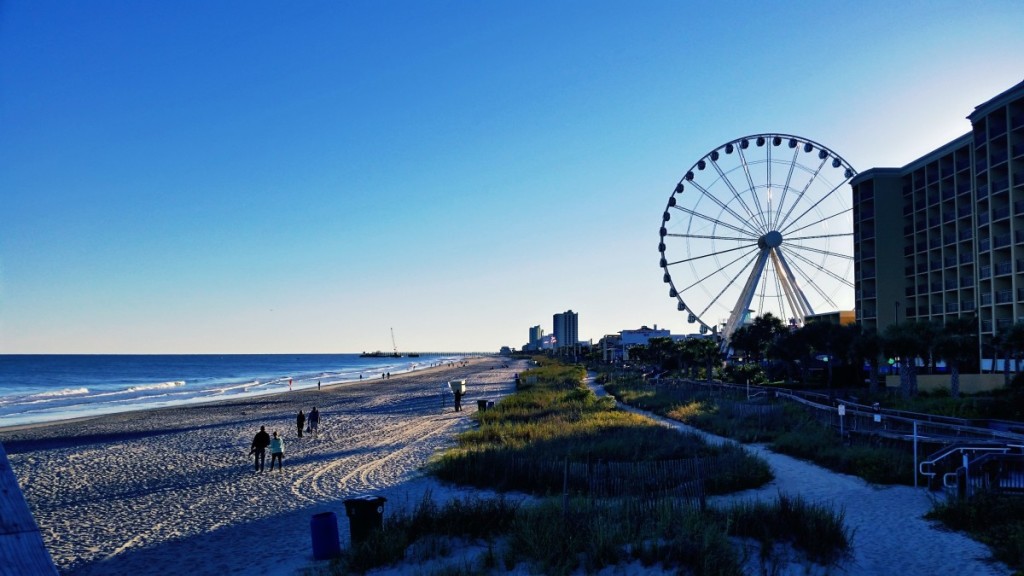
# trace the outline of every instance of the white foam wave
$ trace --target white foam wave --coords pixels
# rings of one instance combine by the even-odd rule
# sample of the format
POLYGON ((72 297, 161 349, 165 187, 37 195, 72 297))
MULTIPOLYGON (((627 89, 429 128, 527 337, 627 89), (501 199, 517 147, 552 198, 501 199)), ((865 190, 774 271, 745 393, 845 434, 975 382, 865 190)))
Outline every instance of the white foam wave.
POLYGON ((127 392, 137 392, 149 390, 158 390, 168 388, 173 388, 186 385, 185 381, 169 381, 171 382, 166 382, 151 384, 132 386, 127 389, 127 392))
POLYGON ((39 400, 45 400, 51 398, 61 398, 71 396, 76 396, 89 394, 88 388, 82 387, 77 388, 72 388, 50 391, 29 395, 25 399, 30 401, 39 400))

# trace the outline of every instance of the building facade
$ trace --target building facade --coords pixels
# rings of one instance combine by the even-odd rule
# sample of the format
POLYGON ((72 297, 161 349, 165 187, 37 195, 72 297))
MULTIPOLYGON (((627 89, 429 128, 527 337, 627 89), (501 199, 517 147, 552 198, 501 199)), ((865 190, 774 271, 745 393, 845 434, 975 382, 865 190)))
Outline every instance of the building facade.
POLYGON ((569 310, 563 313, 554 314, 553 319, 553 331, 556 348, 569 347, 574 347, 578 342, 578 314, 569 310))
POLYGON ((528 344, 524 349, 531 350, 541 350, 541 341, 544 336, 544 331, 539 324, 536 326, 530 327, 529 332, 528 344))
POLYGON ((977 317, 982 358, 991 358, 989 343, 995 334, 1024 318, 1024 81, 975 108, 969 117, 972 131, 901 168, 876 168, 860 173, 851 181, 853 197, 855 282, 857 319, 861 326, 881 332, 892 323, 908 320, 944 321, 957 316, 977 317))

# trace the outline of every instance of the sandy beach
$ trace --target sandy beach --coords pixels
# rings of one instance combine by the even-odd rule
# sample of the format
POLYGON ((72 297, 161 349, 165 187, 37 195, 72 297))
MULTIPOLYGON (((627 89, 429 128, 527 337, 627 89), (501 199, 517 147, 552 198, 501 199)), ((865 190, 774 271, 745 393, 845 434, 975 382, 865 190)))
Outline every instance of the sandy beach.
MULTIPOLYGON (((310 518, 321 511, 337 513, 342 547, 349 545, 343 499, 375 494, 387 498, 385 513, 417 504, 427 492, 438 502, 470 491, 443 485, 422 473, 422 467, 436 451, 452 445, 455 434, 470 427, 477 399, 497 399, 513 390, 513 373, 525 370, 527 364, 496 359, 473 359, 467 366, 439 367, 394 377, 241 401, 120 414, 94 419, 0 430, 0 435, 49 550, 62 575, 154 574, 165 575, 294 575, 313 565, 310 518), (284 434, 286 441, 285 471, 254 474, 247 448, 261 425, 284 434), (316 405, 323 415, 319 439, 296 438, 295 415, 316 405), (468 392, 461 414, 441 402, 441 388, 448 379, 467 379, 468 392)), ((881 487, 755 446, 749 447, 771 464, 776 480, 759 490, 711 499, 712 504, 752 498, 774 498, 781 492, 842 509, 853 536, 853 556, 840 567, 825 571, 796 562, 773 566, 776 574, 921 575, 951 570, 964 574, 1008 575, 1008 567, 989 561, 985 546, 923 519, 934 497, 924 490, 901 486, 881 487)), ((690 429, 683 424, 652 416, 669 427, 690 429)), ((380 571, 389 574, 405 573, 414 566, 380 571)), ((728 441, 702 432, 711 443, 728 441)))
POLYGON ((342 547, 348 546, 348 525, 342 501, 355 496, 378 495, 387 498, 386 511, 416 504, 426 492, 441 500, 462 493, 423 475, 421 468, 434 453, 451 445, 455 434, 469 427, 479 399, 497 399, 513 390, 513 374, 524 370, 527 364, 496 358, 477 358, 464 365, 437 367, 391 377, 245 400, 128 413, 35 426, 0 429, 0 436, 49 551, 62 575, 154 574, 165 575, 290 575, 313 565, 310 518, 321 511, 337 513, 342 547), (260 425, 285 437, 284 471, 269 472, 270 455, 265 473, 255 474, 247 451, 260 425), (316 406, 322 415, 319 438, 297 438, 295 415, 316 406), (453 379, 466 379, 468 388, 461 413, 453 412, 450 394, 442 408, 442 385, 453 379))

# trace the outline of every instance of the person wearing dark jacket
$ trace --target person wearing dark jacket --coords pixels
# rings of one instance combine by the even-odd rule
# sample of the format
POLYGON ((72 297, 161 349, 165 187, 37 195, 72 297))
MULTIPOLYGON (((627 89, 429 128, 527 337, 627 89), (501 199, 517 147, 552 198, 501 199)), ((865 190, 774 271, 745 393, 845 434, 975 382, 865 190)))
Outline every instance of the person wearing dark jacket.
POLYGON ((265 430, 265 426, 261 426, 259 431, 253 438, 250 454, 254 456, 254 462, 255 472, 262 472, 264 469, 266 450, 271 441, 270 436, 265 430))
POLYGON ((306 418, 304 414, 300 408, 296 421, 297 425, 298 436, 300 439, 303 435, 303 429, 305 424, 306 418))

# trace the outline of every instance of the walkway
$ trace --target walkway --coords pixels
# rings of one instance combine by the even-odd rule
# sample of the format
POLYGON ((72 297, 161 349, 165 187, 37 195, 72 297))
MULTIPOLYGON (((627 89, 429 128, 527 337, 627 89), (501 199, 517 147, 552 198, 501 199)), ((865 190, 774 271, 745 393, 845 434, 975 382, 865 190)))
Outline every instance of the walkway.
MULTIPOLYGON (((1013 573, 1006 565, 992 560, 988 548, 960 533, 946 530, 937 523, 922 518, 930 510, 936 496, 921 488, 872 485, 858 477, 836 473, 813 464, 771 451, 764 445, 745 445, 747 449, 766 460, 773 470, 776 480, 761 488, 721 497, 709 498, 709 503, 718 504, 755 499, 774 499, 781 493, 802 497, 805 501, 829 505, 845 514, 845 521, 852 534, 853 557, 839 567, 838 573, 851 576, 960 574, 1002 576, 1013 573)), ((620 404, 622 409, 648 416, 660 423, 679 430, 697 433, 714 445, 732 440, 707 433, 676 421, 620 404)), ((804 573, 804 566, 790 566, 784 573, 804 573)), ((604 388, 591 383, 591 387, 598 395, 605 395, 604 388)))

